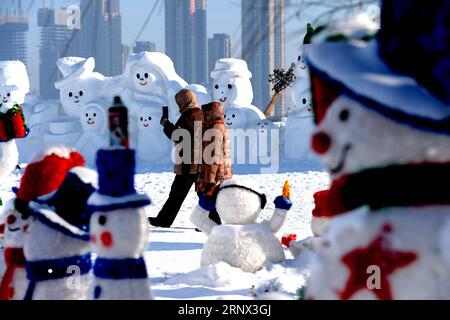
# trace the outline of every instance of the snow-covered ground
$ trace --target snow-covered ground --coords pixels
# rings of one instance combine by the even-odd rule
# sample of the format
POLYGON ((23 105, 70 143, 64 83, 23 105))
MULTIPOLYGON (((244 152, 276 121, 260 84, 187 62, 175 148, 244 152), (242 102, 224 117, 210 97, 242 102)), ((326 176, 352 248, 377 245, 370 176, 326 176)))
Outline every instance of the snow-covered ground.
MULTIPOLYGON (((197 196, 192 189, 171 229, 151 228, 148 249, 145 255, 153 294, 156 299, 250 299, 255 292, 259 296, 267 290, 280 292, 295 299, 296 292, 302 285, 309 272, 309 255, 305 255, 295 260, 286 249, 287 260, 280 264, 267 265, 264 269, 254 274, 245 273, 224 263, 200 269, 200 257, 203 244, 207 237, 202 233, 195 232, 189 219, 191 213, 197 202, 197 196)), ((310 223, 314 193, 327 187, 329 182, 328 175, 320 170, 320 166, 301 166, 284 164, 278 174, 264 174, 248 173, 256 170, 237 169, 238 173, 256 181, 268 198, 269 202, 262 215, 262 219, 269 217, 274 210, 273 199, 280 194, 285 180, 289 180, 291 187, 291 195, 294 205, 282 229, 277 235, 280 239, 284 233, 296 233, 299 240, 311 236, 310 223)), ((139 192, 145 192, 151 196, 154 204, 146 209, 149 216, 156 216, 166 200, 174 177, 169 168, 154 168, 154 173, 145 173, 143 169, 136 177, 136 185, 139 192)), ((4 201, 14 196, 10 188, 18 186, 22 170, 2 180, 0 184, 0 196, 4 201)))

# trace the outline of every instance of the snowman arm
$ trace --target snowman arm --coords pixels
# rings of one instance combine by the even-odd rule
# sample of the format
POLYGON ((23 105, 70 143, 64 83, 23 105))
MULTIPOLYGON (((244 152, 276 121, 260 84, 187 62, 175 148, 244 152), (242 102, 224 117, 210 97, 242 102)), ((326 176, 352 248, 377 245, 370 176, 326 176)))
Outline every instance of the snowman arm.
POLYGON ((273 233, 277 233, 281 228, 285 222, 287 217, 288 210, 280 209, 276 208, 272 216, 267 222, 269 226, 273 233))
POLYGON ((292 206, 292 202, 288 199, 284 198, 280 196, 276 198, 274 202, 276 207, 272 216, 267 222, 269 227, 272 231, 273 233, 277 233, 281 228, 285 222, 287 217, 288 212, 292 206))
POLYGON ((203 232, 208 235, 210 235, 214 227, 218 226, 216 223, 209 218, 209 212, 199 206, 195 207, 197 208, 194 208, 193 212, 190 218, 191 222, 199 229, 203 232))

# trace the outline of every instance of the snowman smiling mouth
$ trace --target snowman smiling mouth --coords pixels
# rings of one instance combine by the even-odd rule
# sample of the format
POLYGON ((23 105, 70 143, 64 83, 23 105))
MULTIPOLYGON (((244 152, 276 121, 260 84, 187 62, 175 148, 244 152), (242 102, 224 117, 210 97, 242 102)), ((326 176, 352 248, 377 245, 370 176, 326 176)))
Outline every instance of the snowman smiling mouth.
POLYGON ((148 125, 147 123, 143 125, 145 128, 149 127, 149 123, 148 125))
POLYGON ((74 100, 74 103, 78 104, 80 101, 81 100, 74 100))
POLYGON ((344 146, 340 159, 338 163, 335 167, 330 168, 330 172, 333 174, 337 174, 341 172, 343 169, 345 165, 347 157, 349 152, 352 148, 352 145, 350 144, 346 144, 348 145, 344 146))
POLYGON ((226 102, 227 98, 228 97, 225 97, 218 100, 223 103, 226 102))
POLYGON ((149 83, 145 82, 140 82, 141 87, 142 86, 145 86, 149 83))
POLYGON ((88 125, 92 125, 96 123, 95 122, 94 120, 88 120, 87 123, 88 125))
POLYGON ((8 227, 8 230, 11 232, 15 232, 20 230, 20 227, 14 228, 14 229, 10 227, 8 227))

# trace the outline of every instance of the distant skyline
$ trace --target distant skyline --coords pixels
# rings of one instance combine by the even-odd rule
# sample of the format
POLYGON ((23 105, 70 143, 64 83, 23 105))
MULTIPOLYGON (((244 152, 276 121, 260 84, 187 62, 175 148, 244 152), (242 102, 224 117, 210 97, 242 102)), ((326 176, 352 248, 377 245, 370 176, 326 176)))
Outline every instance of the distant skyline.
MULTIPOLYGON (((231 36, 231 57, 240 57, 241 41, 241 0, 207 0, 207 36, 212 37, 214 33, 225 33, 231 36)), ((124 45, 131 46, 157 0, 121 0, 122 28, 122 41, 124 45)), ((298 47, 302 41, 304 35, 299 30, 303 30, 307 22, 317 15, 316 10, 301 13, 297 16, 296 7, 286 6, 286 67, 296 60, 298 47)), ((38 80, 39 48, 39 30, 37 26, 37 9, 42 6, 43 0, 23 0, 23 6, 26 14, 29 18, 30 30, 28 34, 28 63, 33 88, 38 80)), ((157 51, 165 52, 164 1, 160 0, 159 5, 139 40, 155 42, 157 51)), ((79 4, 80 0, 45 0, 47 6, 52 6, 56 8, 79 4)), ((0 8, 12 7, 14 0, 0 1, 0 8)))

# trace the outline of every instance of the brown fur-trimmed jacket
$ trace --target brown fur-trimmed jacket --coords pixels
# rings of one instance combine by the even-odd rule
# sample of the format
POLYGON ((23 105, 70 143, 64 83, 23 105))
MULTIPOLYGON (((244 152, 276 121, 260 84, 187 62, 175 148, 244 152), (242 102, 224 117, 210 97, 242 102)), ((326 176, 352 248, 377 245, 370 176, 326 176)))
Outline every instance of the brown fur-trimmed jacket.
POLYGON ((204 138, 202 151, 203 155, 203 159, 202 164, 199 168, 199 173, 196 185, 196 190, 201 193, 206 191, 206 186, 209 184, 219 185, 232 177, 231 142, 229 132, 227 127, 223 120, 224 114, 223 108, 219 103, 213 102, 202 107, 204 119, 203 128, 204 138))

